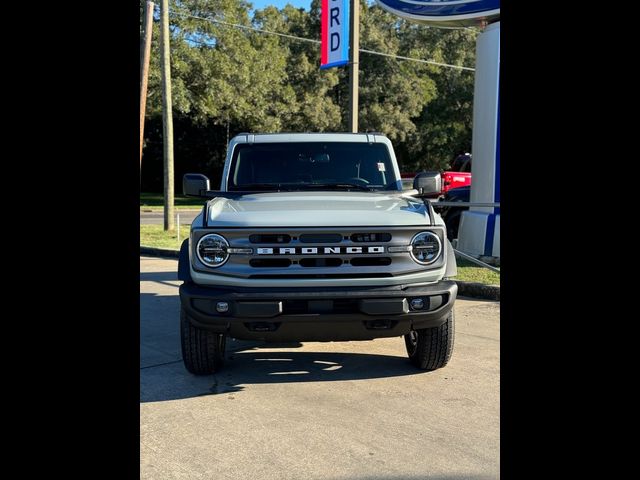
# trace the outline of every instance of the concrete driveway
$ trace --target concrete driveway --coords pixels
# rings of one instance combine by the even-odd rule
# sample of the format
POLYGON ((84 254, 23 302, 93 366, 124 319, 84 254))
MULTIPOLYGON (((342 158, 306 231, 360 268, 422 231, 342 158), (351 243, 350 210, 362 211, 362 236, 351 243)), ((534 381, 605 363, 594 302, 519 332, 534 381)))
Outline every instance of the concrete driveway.
POLYGON ((456 330, 455 349, 449 366, 434 372, 420 372, 409 364, 401 337, 363 342, 311 343, 268 346, 255 342, 228 341, 226 366, 219 374, 203 377, 190 376, 181 363, 178 326, 179 304, 175 260, 141 257, 140 377, 141 479, 325 479, 338 480, 499 479, 499 303, 460 298, 456 303, 456 330))

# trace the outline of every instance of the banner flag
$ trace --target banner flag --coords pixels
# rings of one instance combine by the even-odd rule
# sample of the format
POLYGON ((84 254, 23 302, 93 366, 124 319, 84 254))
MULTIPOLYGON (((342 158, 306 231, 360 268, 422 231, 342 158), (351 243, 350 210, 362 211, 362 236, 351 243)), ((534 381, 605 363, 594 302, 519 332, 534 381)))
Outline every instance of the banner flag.
POLYGON ((350 0, 322 0, 321 7, 321 64, 320 68, 324 69, 348 64, 349 58, 349 46, 350 0))

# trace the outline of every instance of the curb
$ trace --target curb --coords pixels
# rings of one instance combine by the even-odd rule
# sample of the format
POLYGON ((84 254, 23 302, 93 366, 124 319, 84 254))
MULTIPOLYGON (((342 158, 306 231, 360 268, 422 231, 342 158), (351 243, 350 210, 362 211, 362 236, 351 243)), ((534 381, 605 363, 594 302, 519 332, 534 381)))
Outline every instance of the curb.
MULTIPOLYGON (((140 213, 163 213, 163 207, 151 208, 143 206, 140 206, 140 213)), ((174 209, 174 213, 198 213, 202 211, 202 207, 198 208, 178 209, 174 209)))
POLYGON ((496 301, 500 301, 500 285, 488 285, 474 282, 456 281, 458 285, 458 296, 464 296, 496 301))
MULTIPOLYGON (((500 301, 500 286, 483 284, 474 282, 456 281, 458 285, 458 296, 463 296, 489 300, 500 301)), ((179 251, 177 250, 159 248, 142 246, 141 244, 140 249, 140 254, 169 258, 179 258, 179 251)))
POLYGON ((172 258, 179 258, 179 250, 168 249, 152 247, 148 247, 140 245, 140 254, 148 255, 152 256, 172 258))

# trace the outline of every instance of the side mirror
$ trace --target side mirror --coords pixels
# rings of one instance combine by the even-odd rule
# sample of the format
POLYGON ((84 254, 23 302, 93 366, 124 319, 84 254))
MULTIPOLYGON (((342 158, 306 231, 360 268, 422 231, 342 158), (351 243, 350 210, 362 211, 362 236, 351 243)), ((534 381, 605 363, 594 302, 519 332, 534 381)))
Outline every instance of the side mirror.
POLYGON ((209 179, 205 175, 199 174, 185 174, 183 177, 183 195, 193 197, 205 197, 208 190, 210 190, 210 183, 209 179))
POLYGON ((428 171, 418 174, 414 179, 413 184, 413 188, 425 196, 438 196, 442 191, 442 180, 440 172, 436 171, 428 171))

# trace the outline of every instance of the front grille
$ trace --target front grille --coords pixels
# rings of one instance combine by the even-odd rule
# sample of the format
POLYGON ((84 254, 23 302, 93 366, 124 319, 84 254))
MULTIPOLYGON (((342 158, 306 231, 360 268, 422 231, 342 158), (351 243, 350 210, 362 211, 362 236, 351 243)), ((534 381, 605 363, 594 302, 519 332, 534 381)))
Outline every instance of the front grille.
POLYGON ((253 233, 248 236, 249 243, 260 246, 253 247, 253 253, 248 260, 248 266, 253 269, 271 269, 261 274, 250 275, 250 278, 268 279, 275 278, 359 278, 388 277, 392 274, 370 271, 376 267, 385 267, 392 264, 392 257, 388 256, 386 244, 391 241, 392 235, 387 232, 365 230, 364 232, 352 231, 342 232, 277 232, 253 233), (318 269, 319 273, 307 273, 300 270, 318 269), (369 267, 366 272, 358 269, 369 267), (288 269, 280 274, 279 269, 288 269), (326 271, 335 269, 336 273, 326 271))
MULTIPOLYGON (((281 279, 381 279, 420 273, 427 269, 441 268, 444 263, 444 258, 427 267, 415 262, 406 248, 417 233, 428 228, 422 226, 390 227, 286 227, 254 229, 244 228, 223 228, 216 230, 227 239, 233 251, 225 265, 213 273, 237 278, 274 280, 281 279)), ((437 232, 444 243, 444 228, 431 226, 427 230, 437 232)), ((195 242, 205 233, 195 229, 192 234, 195 242)), ((206 267, 198 266, 198 270, 210 271, 206 267)))
POLYGON ((391 258, 387 257, 366 257, 362 258, 356 257, 352 258, 350 262, 352 266, 356 267, 359 266, 389 266, 392 262, 391 258))
POLYGON ((250 243, 255 244, 286 244, 291 242, 291 236, 287 234, 254 234, 249 236, 250 243))
POLYGON ((382 233, 379 232, 375 233, 364 233, 352 234, 350 237, 351 241, 356 243, 363 242, 387 242, 391 241, 392 237, 390 233, 382 233))
POLYGON ((337 267, 343 265, 343 260, 339 258, 304 258, 299 261, 300 266, 305 267, 337 267))
POLYGON ((274 259, 251 259, 249 263, 251 267, 258 268, 284 268, 289 267, 292 263, 291 259, 281 258, 274 259))
POLYGON ((302 234, 299 238, 300 242, 305 243, 322 243, 320 244, 329 243, 339 243, 343 240, 343 236, 340 234, 302 234))
MULTIPOLYGON (((391 241, 392 235, 386 232, 373 232, 367 231, 363 233, 348 231, 344 233, 332 232, 301 232, 297 233, 272 232, 248 235, 249 244, 260 245, 253 248, 252 256, 248 260, 248 266, 252 268, 268 269, 290 269, 293 276, 296 269, 323 268, 347 270, 360 267, 383 267, 391 265, 392 259, 388 256, 379 256, 385 252, 387 247, 382 244, 391 241)), ((305 276, 308 274, 295 272, 296 278, 318 278, 305 276)), ((352 275, 357 272, 344 271, 339 274, 343 279, 345 275, 352 275)), ((271 274, 267 272, 263 275, 255 275, 251 278, 273 278, 263 276, 271 274)), ((368 277, 375 276, 375 272, 367 273, 368 277)))

